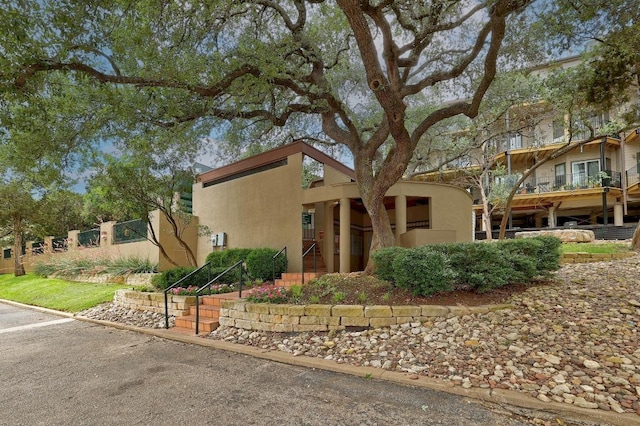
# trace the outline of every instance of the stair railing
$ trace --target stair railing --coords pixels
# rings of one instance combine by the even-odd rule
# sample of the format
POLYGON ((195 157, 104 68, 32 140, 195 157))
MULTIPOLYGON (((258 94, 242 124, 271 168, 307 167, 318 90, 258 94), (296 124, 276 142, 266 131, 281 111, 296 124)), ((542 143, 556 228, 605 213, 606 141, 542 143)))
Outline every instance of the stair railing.
POLYGON ((285 245, 279 252, 274 255, 272 259, 273 261, 272 280, 275 285, 276 267, 277 258, 284 253, 285 263, 285 267, 284 272, 288 271, 287 270, 287 248, 285 245))
POLYGON ((196 291, 196 308, 195 331, 196 336, 199 332, 199 304, 200 306, 199 299, 200 295, 208 288, 210 292, 211 285, 230 272, 239 267, 240 272, 239 277, 239 298, 243 297, 242 296, 243 277, 244 267, 244 261, 240 260, 233 265, 229 267, 217 276, 210 280, 196 291))
POLYGON ((211 280, 210 279, 210 272, 211 274, 210 262, 206 262, 205 264, 198 268, 194 270, 171 285, 164 289, 164 295, 165 320, 165 328, 169 329, 168 310, 168 293, 169 291, 196 274, 205 268, 207 268, 207 281, 211 280))
POLYGON ((315 242, 303 253, 302 258, 302 283, 304 286, 305 279, 305 275, 304 261, 305 257, 309 254, 309 252, 313 250, 313 273, 317 272, 316 248, 317 243, 315 242))

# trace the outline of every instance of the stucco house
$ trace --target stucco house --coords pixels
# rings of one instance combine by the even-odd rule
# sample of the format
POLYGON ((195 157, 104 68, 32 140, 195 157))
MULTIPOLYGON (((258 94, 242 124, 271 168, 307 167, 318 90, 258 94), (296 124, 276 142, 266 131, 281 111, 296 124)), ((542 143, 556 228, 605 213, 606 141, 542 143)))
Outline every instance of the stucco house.
MULTIPOLYGON (((367 262, 372 234, 371 223, 360 198, 353 170, 301 140, 228 165, 201 173, 193 187, 193 214, 198 217, 200 226, 206 226, 213 232, 215 243, 213 250, 222 250, 226 248, 267 247, 280 249, 286 246, 290 271, 301 271, 303 246, 307 247, 313 242, 317 243, 319 259, 328 272, 346 272, 362 270, 367 262), (305 189, 302 184, 304 158, 321 163, 324 175, 305 189)), ((410 181, 400 181, 390 188, 384 200, 399 245, 409 247, 442 242, 471 241, 473 237, 472 196, 465 190, 446 184, 410 181)), ((212 238, 200 237, 197 244, 198 263, 202 264, 212 249, 212 238)))

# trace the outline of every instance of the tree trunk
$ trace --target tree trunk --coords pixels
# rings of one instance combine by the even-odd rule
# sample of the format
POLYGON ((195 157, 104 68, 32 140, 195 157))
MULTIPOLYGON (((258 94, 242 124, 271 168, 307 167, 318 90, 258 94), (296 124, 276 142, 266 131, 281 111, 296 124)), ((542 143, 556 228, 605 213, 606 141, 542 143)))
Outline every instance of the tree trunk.
POLYGON ((197 261, 195 256, 193 252, 186 242, 182 237, 182 232, 187 225, 185 220, 179 217, 177 219, 173 216, 171 212, 161 209, 161 210, 168 222, 171 226, 173 233, 180 247, 184 249, 186 254, 187 260, 190 266, 197 266, 197 261), (180 221, 180 224, 177 222, 180 221))
POLYGON ((634 233, 631 244, 631 248, 635 251, 640 251, 640 220, 634 232, 634 233))
POLYGON ((147 239, 154 244, 159 250, 162 257, 170 263, 175 266, 179 266, 168 254, 162 245, 158 240, 154 228, 148 215, 147 218, 147 224, 151 233, 151 238, 147 239))
POLYGON ((372 260, 371 253, 372 253, 381 248, 394 246, 396 242, 395 236, 391 227, 389 217, 383 202, 379 202, 372 206, 372 210, 369 210, 372 226, 372 240, 370 248, 370 254, 365 270, 365 274, 369 274, 373 273, 374 267, 374 263, 372 260))
POLYGON ((486 189, 482 182, 482 178, 478 180, 482 201, 483 208, 482 221, 484 223, 486 236, 486 241, 492 241, 492 228, 491 213, 486 193, 486 189))
MULTIPOLYGON (((369 257, 365 270, 365 274, 371 274, 374 269, 374 265, 371 254, 381 248, 394 246, 396 241, 384 202, 384 197, 389 188, 401 178, 402 172, 397 177, 392 173, 379 173, 374 178, 371 166, 370 161, 360 162, 356 160, 356 173, 357 177, 356 182, 365 207, 370 217, 372 225, 372 240, 369 253, 369 257)), ((403 170, 406 164, 398 166, 403 170)))
POLYGON ((14 226, 14 242, 13 246, 14 256, 14 274, 16 277, 25 275, 25 271, 24 266, 22 260, 22 218, 19 216, 14 216, 13 224, 14 226))

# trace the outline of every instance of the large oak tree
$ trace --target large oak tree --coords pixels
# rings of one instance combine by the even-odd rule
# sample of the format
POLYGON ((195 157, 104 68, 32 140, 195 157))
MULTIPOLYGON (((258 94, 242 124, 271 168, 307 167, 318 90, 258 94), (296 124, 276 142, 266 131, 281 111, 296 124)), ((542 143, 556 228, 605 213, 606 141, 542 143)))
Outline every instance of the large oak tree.
POLYGON ((383 202, 386 191, 402 177, 419 141, 432 126, 455 115, 476 116, 481 101, 501 66, 509 65, 505 45, 515 48, 525 10, 534 0, 437 0, 421 2, 410 0, 338 0, 242 1, 212 0, 195 2, 111 0, 107 1, 72 1, 13 0, 0 11, 0 23, 6 30, 1 36, 0 83, 4 91, 38 93, 38 86, 57 73, 63 73, 79 87, 86 87, 92 104, 98 99, 111 108, 112 118, 102 130, 139 129, 141 122, 170 128, 190 123, 205 135, 222 120, 241 120, 281 127, 297 117, 310 116, 328 139, 347 148, 353 155, 357 184, 373 226, 372 250, 394 244, 395 240, 383 202), (465 99, 444 103, 447 99, 465 99))

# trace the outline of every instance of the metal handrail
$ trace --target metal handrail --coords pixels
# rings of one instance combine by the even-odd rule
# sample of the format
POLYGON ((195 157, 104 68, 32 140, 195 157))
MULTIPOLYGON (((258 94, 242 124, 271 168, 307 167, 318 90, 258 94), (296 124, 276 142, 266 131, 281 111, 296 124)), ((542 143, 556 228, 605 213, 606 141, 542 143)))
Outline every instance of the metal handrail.
POLYGON ((209 288, 212 284, 237 267, 240 266, 239 296, 240 299, 242 296, 243 274, 243 266, 244 261, 240 260, 212 279, 209 280, 206 284, 199 288, 196 292, 196 305, 195 334, 197 335, 199 332, 199 299, 200 295, 205 289, 209 288))
POLYGON ((167 298, 168 291, 176 287, 188 278, 197 273, 206 267, 209 267, 207 277, 208 280, 210 280, 210 262, 206 262, 205 264, 186 275, 171 285, 167 287, 164 291, 165 320, 165 328, 167 329, 169 328, 168 313, 168 296, 167 298))
POLYGON ((317 272, 316 252, 315 249, 317 244, 315 241, 302 255, 302 283, 304 286, 304 279, 305 281, 304 274, 305 273, 304 266, 304 259, 311 250, 313 250, 313 273, 317 272))
POLYGON ((272 280, 275 285, 275 277, 276 261, 279 255, 280 256, 284 251, 285 261, 285 273, 287 269, 287 247, 285 246, 277 253, 272 257, 273 263, 273 267, 272 280))

